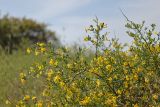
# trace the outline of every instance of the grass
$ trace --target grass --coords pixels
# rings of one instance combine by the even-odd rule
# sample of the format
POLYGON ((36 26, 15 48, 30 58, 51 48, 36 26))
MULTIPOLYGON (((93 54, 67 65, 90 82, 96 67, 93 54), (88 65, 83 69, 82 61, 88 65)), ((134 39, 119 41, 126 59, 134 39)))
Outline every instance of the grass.
POLYGON ((23 52, 20 51, 15 53, 11 55, 9 55, 1 54, 0 57, 0 105, 1 107, 4 106, 5 101, 7 98, 8 94, 10 94, 14 95, 16 91, 17 89, 18 91, 18 87, 15 85, 18 83, 18 79, 19 73, 22 69, 23 71, 23 67, 27 67, 31 65, 34 60, 37 60, 31 55, 27 55, 23 52))

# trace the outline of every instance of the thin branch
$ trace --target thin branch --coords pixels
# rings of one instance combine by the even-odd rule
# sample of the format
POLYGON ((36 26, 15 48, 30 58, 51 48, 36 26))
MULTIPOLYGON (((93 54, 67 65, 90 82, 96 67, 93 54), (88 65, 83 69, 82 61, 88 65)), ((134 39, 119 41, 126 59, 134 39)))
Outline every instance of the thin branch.
POLYGON ((119 9, 120 11, 127 21, 131 22, 133 21, 130 21, 126 15, 124 13, 120 7, 119 9))

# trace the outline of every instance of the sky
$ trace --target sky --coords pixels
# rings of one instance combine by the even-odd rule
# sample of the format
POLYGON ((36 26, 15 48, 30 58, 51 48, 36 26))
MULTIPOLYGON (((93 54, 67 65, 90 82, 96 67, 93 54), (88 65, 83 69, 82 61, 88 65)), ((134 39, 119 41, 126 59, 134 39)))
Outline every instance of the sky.
POLYGON ((107 31, 110 32, 110 37, 115 37, 115 36, 120 39, 120 42, 129 42, 132 40, 126 35, 125 30, 126 32, 125 25, 126 21, 124 17, 120 11, 121 8, 125 14, 129 19, 139 23, 143 21, 144 19, 147 23, 147 25, 154 23, 156 23, 159 30, 160 26, 160 0, 0 0, 0 10, 2 15, 8 13, 10 16, 23 17, 31 18, 40 22, 44 22, 44 23, 48 24, 48 28, 51 29, 56 32, 57 36, 61 39, 62 44, 71 44, 78 43, 76 44, 82 43, 83 39, 86 34, 84 29, 88 26, 93 23, 93 19, 94 19, 96 15, 99 19, 99 20, 105 22, 108 26, 108 27, 107 31))

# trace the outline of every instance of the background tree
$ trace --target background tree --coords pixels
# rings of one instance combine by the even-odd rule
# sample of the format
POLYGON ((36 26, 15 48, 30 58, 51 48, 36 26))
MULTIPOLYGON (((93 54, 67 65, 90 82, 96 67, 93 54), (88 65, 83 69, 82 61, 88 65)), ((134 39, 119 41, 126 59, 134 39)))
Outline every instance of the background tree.
POLYGON ((22 18, 12 17, 8 15, 4 15, 4 16, 0 18, 0 45, 2 48, 2 49, 11 54, 12 54, 13 50, 16 50, 20 48, 24 48, 26 44, 32 44, 38 42, 45 42, 52 41, 53 44, 57 46, 60 45, 59 39, 55 36, 55 32, 51 31, 52 30, 47 29, 47 25, 43 23, 40 23, 34 20, 25 18, 26 17, 22 18))

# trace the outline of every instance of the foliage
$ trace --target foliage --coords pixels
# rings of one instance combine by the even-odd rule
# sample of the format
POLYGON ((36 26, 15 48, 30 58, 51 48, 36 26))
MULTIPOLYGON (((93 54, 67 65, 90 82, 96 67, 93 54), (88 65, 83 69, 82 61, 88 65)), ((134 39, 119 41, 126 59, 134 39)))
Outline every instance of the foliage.
POLYGON ((24 69, 20 74, 21 88, 25 94, 17 99, 12 100, 8 98, 6 102, 11 105, 15 105, 18 107, 34 106, 38 107, 47 106, 45 107, 58 106, 64 106, 68 107, 73 106, 89 106, 93 107, 100 106, 122 106, 141 107, 145 106, 149 107, 154 106, 160 106, 160 41, 160 35, 155 32, 155 25, 151 25, 150 27, 144 27, 144 22, 141 24, 137 24, 132 22, 128 20, 126 27, 129 29, 127 33, 133 40, 132 44, 128 45, 118 43, 118 39, 109 39, 106 32, 105 34, 103 30, 107 27, 105 24, 100 22, 96 19, 96 25, 91 25, 86 31, 91 33, 83 40, 87 41, 92 42, 96 49, 95 56, 89 59, 86 55, 86 49, 82 49, 80 48, 77 52, 73 52, 68 48, 63 47, 59 49, 54 49, 49 45, 42 43, 37 43, 35 47, 26 49, 29 54, 34 54, 44 59, 40 62, 36 62, 28 69, 24 69), (33 90, 28 90, 28 84, 32 78, 33 82, 40 80, 41 82, 34 86, 33 90), (128 49, 124 50, 125 46, 128 49), (109 45, 105 44, 107 41, 109 45))
POLYGON ((20 86, 19 81, 17 78, 17 74, 18 76, 23 66, 24 68, 24 65, 27 69, 34 61, 40 61, 40 58, 36 57, 33 56, 35 55, 31 55, 23 54, 26 52, 23 52, 19 50, 20 51, 14 52, 14 53, 10 55, 6 55, 4 52, 0 54, 0 84, 0 107, 6 107, 5 103, 4 103, 8 96, 10 98, 15 98, 20 95, 16 93, 19 92, 20 94, 21 89, 18 87, 20 86))
POLYGON ((57 45, 59 45, 59 41, 57 37, 56 38, 55 33, 47 29, 47 26, 45 24, 37 22, 31 19, 23 18, 9 17, 11 16, 6 15, 1 18, 0 19, 0 45, 2 48, 4 50, 9 51, 7 52, 12 53, 12 51, 16 49, 25 47, 25 45, 30 44, 32 44, 38 42, 44 42, 46 43, 49 39, 55 42, 56 42, 57 45))

